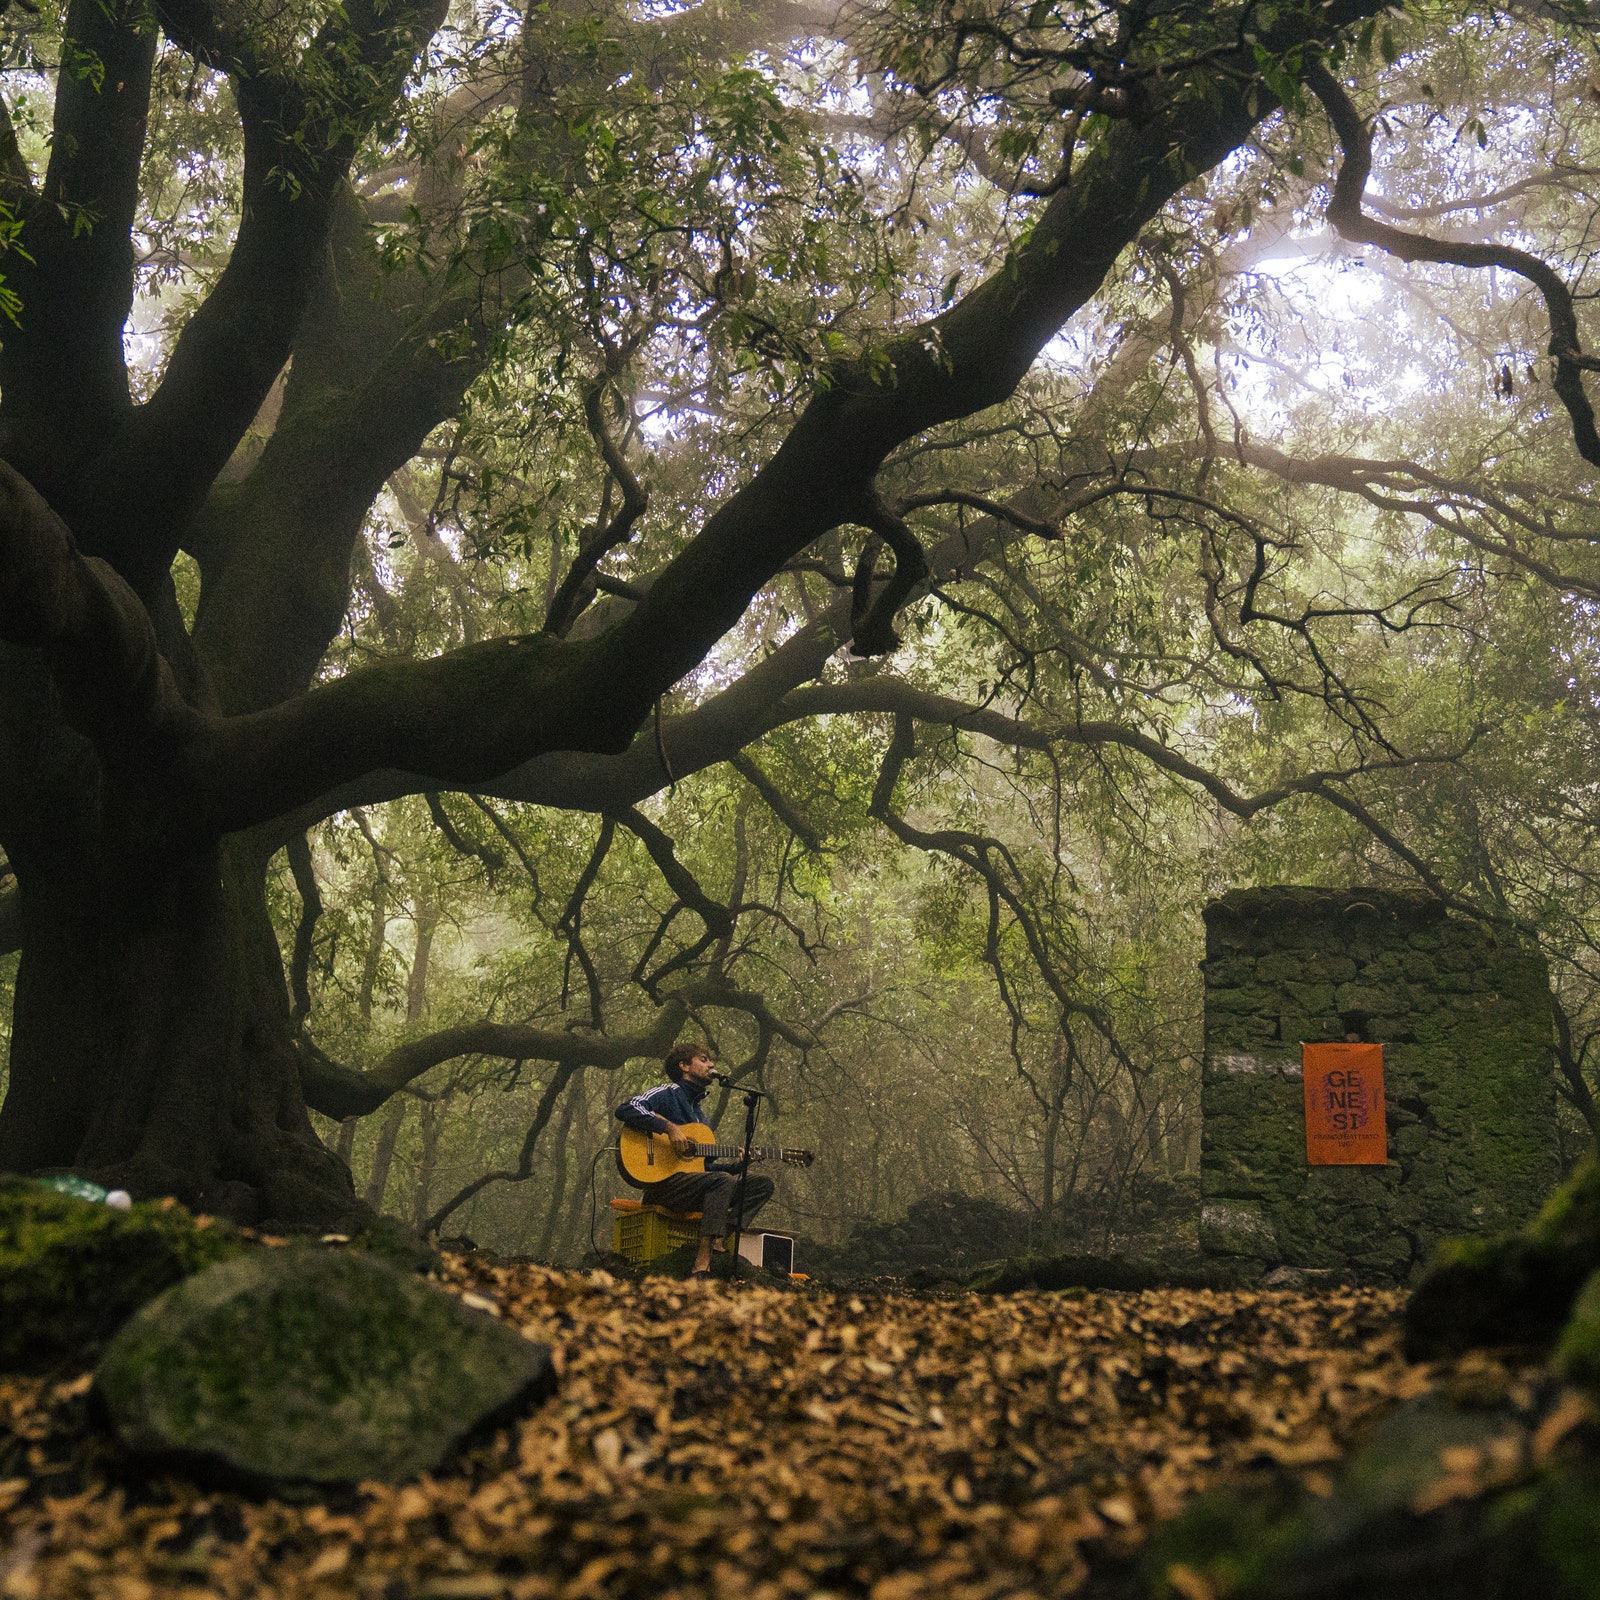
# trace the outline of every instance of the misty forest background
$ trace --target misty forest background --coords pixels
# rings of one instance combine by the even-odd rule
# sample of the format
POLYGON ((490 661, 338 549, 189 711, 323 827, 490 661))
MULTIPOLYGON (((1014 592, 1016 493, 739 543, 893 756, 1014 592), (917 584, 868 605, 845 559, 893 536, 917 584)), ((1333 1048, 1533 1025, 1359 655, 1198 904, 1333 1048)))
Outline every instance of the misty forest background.
MULTIPOLYGON (((1198 1192, 1202 905, 1235 884, 1419 884, 1538 943, 1551 964, 1566 1163, 1593 1140, 1600 1022, 1600 520, 1551 381, 1544 303, 1512 274, 1407 262, 1339 238, 1326 217, 1339 150, 1319 102, 1299 94, 1233 157, 1180 193, 1004 404, 918 436, 883 474, 932 553, 932 578, 902 618, 899 650, 861 661, 825 644, 816 676, 733 761, 673 763, 672 730, 787 645, 822 638, 851 582, 859 531, 834 531, 769 588, 655 716, 668 782, 607 814, 453 790, 338 811, 274 856, 268 890, 303 1048, 370 1072, 421 1048, 441 1058, 370 1115, 316 1123, 370 1202, 424 1230, 565 1264, 608 1237, 614 1104, 656 1079, 671 996, 735 1074, 770 1093, 764 1137, 819 1153, 810 1172, 785 1171, 770 1218, 865 1272, 1018 1249, 1152 1250, 1191 1242, 1198 1192), (484 1021, 628 1043, 627 1063, 483 1054, 469 1034, 484 1021)), ((909 39, 930 50, 953 11, 823 5, 502 7, 455 5, 416 90, 410 131, 368 150, 352 173, 392 283, 438 282, 472 252, 516 257, 536 216, 539 252, 460 406, 374 502, 355 559, 351 608, 320 675, 540 627, 583 540, 644 513, 651 539, 608 549, 597 608, 619 604, 766 453, 825 362, 881 323, 932 313, 1006 258, 1060 149, 1059 110, 1025 58, 915 93, 909 39), (517 167, 509 54, 542 29, 577 66, 552 87, 566 159, 586 183, 542 194, 517 167)), ((1375 151, 1366 209, 1400 228, 1518 244, 1559 265, 1587 321, 1600 197, 1600 94, 1593 24, 1552 9, 1478 15, 1421 6, 1377 18, 1353 55, 1375 151)), ((164 42, 158 54, 130 348, 137 383, 160 375, 175 334, 220 271, 238 222, 240 154, 225 81, 164 42)), ((8 97, 24 157, 46 156, 52 18, 6 12, 8 97)), ((274 430, 282 380, 223 480, 242 483, 274 430)), ((199 577, 180 555, 177 595, 192 616, 199 577)), ((733 1138, 741 1108, 718 1092, 707 1103, 733 1138)), ((16 954, 0 963, 7 1019, 16 954)))

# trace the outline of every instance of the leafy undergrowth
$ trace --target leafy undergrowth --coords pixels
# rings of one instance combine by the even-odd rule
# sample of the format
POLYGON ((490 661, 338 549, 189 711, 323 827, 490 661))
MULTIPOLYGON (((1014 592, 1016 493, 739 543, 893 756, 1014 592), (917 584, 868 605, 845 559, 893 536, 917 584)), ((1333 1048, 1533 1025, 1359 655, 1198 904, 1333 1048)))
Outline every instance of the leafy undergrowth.
POLYGON ((1172 1516, 1196 1490, 1246 1470, 1292 1473, 1317 1487, 1330 1464, 1378 1413, 1426 1382, 1399 1354, 1399 1294, 1357 1290, 1312 1294, 1192 1290, 1102 1294, 866 1298, 747 1285, 638 1283, 446 1256, 444 1285, 492 1300, 510 1322, 555 1348, 563 1378, 558 1398, 467 1451, 453 1472, 395 1489, 375 1485, 301 1504, 204 1490, 183 1479, 135 1480, 86 1420, 87 1380, 0 1379, 0 1594, 8 1600, 343 1596, 393 1600, 483 1596, 773 1600, 786 1596, 1010 1600, 1100 1591, 1124 1581, 1151 1525, 1172 1516))

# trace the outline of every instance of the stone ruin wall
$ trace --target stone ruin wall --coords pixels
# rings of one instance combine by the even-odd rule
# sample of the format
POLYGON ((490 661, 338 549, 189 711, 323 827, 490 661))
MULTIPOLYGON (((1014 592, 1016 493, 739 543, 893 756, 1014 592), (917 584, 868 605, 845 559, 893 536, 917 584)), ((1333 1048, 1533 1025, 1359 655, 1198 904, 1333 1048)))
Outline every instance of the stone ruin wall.
POLYGON ((1559 1180, 1548 973, 1542 956, 1446 909, 1421 892, 1267 887, 1233 891, 1206 907, 1201 1248, 1252 1273, 1278 1264, 1405 1280, 1446 1236, 1516 1227, 1529 1218, 1559 1180), (1306 1159, 1300 1045, 1350 1036, 1383 1043, 1389 1160, 1385 1167, 1309 1166, 1306 1159))

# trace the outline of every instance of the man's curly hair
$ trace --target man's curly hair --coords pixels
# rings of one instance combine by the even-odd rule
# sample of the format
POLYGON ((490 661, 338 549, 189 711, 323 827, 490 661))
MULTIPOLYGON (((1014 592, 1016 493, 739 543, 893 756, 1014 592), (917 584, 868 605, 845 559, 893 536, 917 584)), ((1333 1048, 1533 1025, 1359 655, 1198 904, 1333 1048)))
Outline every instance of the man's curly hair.
POLYGON ((683 1068, 694 1058, 702 1055, 715 1059, 715 1053, 704 1043, 689 1042, 676 1045, 665 1057, 663 1065, 668 1078, 675 1083, 681 1083, 683 1079, 683 1068))

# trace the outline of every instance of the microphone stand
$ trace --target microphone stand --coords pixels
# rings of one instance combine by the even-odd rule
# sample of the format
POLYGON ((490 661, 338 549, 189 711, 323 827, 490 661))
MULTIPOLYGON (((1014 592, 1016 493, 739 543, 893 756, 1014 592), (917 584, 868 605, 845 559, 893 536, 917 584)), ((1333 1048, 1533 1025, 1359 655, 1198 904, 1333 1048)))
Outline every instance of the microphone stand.
POLYGON ((746 1191, 748 1172, 752 1154, 760 1099, 764 1097, 759 1090, 742 1090, 746 1108, 742 1155, 734 1201, 736 1221, 733 1250, 733 1274, 736 1282, 739 1272, 738 1262, 743 1229, 743 1209, 746 1191))

